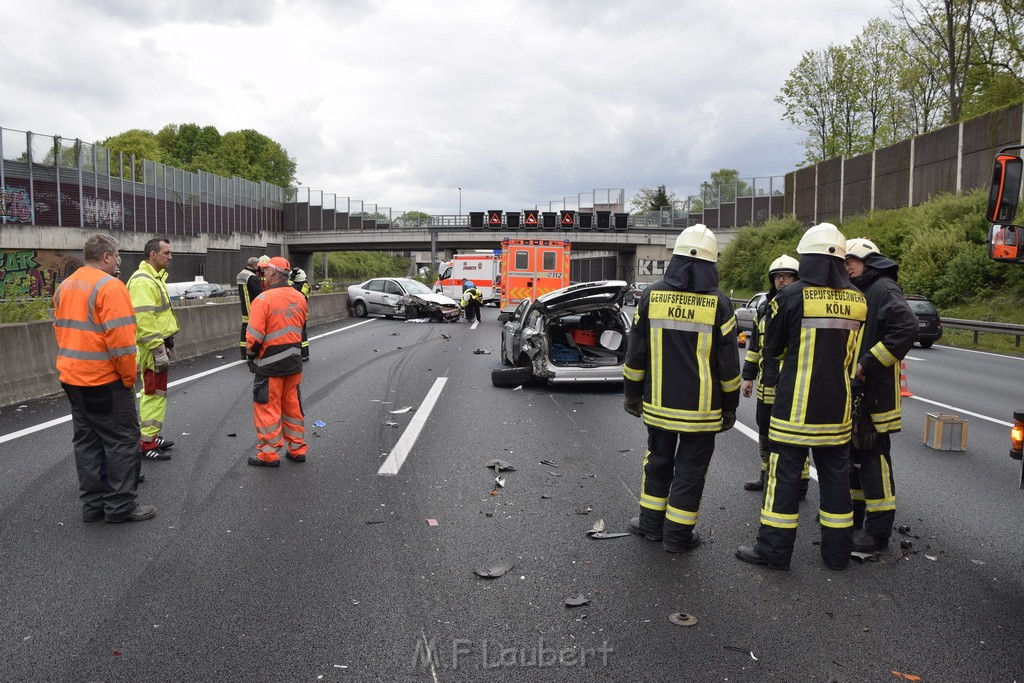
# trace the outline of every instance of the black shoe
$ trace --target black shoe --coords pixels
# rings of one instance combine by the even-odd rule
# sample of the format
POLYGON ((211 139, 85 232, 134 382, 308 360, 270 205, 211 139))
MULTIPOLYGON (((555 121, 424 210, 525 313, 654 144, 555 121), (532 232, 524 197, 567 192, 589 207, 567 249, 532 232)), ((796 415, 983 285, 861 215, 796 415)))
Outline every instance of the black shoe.
POLYGON ((120 518, 108 518, 106 523, 115 523, 145 521, 156 517, 156 507, 149 505, 137 505, 132 512, 120 518))
POLYGON ((744 545, 737 548, 735 555, 740 560, 751 564, 768 566, 773 569, 788 570, 788 566, 785 567, 772 564, 765 558, 759 554, 754 546, 748 546, 744 545))
POLYGON ((765 470, 761 470, 759 479, 755 480, 750 480, 744 483, 743 488, 748 491, 762 491, 764 487, 765 477, 765 470))
POLYGON ((842 564, 832 564, 825 562, 825 566, 829 569, 835 571, 840 571, 845 570, 849 567, 849 562, 842 564))
POLYGON ((104 517, 104 513, 102 509, 94 510, 87 510, 83 509, 82 516, 82 522, 89 523, 103 521, 104 517))
POLYGON ((172 456, 169 454, 157 448, 147 450, 139 450, 139 457, 145 460, 161 461, 170 460, 172 456))
POLYGON ((155 448, 165 450, 173 448, 175 442, 165 439, 163 436, 159 435, 153 441, 147 443, 155 443, 155 448))
POLYGON ((294 456, 292 454, 288 453, 286 456, 288 460, 298 463, 302 463, 306 461, 306 456, 305 454, 294 456))
POLYGON ((695 531, 693 531, 689 540, 682 542, 672 542, 666 539, 663 543, 663 548, 666 552, 673 553, 679 553, 696 548, 701 544, 701 539, 699 533, 695 531))
POLYGON ((260 459, 256 456, 248 456, 247 463, 252 466, 261 467, 279 467, 280 463, 279 459, 271 461, 265 461, 260 459))
POLYGON ((858 533, 853 540, 853 549, 858 552, 872 553, 884 551, 888 547, 889 539, 885 538, 877 537, 867 533, 858 533))
POLYGON ((662 541, 663 537, 661 533, 644 531, 640 525, 640 517, 634 517, 628 521, 628 530, 632 533, 648 540, 658 542, 662 541))
POLYGON ((137 484, 145 483, 146 479, 146 475, 144 474, 140 474, 137 480, 137 484))

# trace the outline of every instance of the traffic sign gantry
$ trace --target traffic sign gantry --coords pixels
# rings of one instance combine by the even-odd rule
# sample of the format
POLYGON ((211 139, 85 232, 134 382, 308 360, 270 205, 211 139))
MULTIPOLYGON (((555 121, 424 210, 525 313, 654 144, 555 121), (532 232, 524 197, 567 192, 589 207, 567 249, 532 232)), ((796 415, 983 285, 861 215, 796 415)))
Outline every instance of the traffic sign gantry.
POLYGON ((529 209, 525 209, 524 212, 524 225, 529 228, 537 228, 539 223, 538 218, 538 211, 529 209))
POLYGON ((500 228, 502 224, 502 210, 488 210, 488 225, 491 227, 496 227, 500 228))

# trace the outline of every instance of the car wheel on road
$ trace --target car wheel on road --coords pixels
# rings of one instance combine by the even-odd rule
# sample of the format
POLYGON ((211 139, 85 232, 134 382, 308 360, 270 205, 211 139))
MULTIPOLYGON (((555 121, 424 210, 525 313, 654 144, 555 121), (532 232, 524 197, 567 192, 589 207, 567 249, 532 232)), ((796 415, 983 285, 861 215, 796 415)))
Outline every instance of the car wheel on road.
POLYGON ((920 341, 919 343, 921 347, 921 348, 926 349, 930 348, 932 346, 934 342, 932 341, 920 341))
POLYGON ((494 387, 512 388, 531 383, 533 379, 532 367, 494 367, 491 372, 491 379, 494 387))
POLYGON ((358 317, 363 318, 367 317, 367 307, 363 301, 356 301, 353 306, 354 313, 358 317))

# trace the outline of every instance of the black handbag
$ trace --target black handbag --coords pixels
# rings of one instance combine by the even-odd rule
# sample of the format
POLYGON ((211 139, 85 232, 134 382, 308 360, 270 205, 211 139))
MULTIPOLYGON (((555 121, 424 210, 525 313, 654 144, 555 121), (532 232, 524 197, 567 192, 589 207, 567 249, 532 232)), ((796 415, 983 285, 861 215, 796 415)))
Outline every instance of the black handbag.
POLYGON ((853 403, 853 419, 851 445, 853 449, 863 451, 872 450, 877 442, 877 432, 870 414, 869 408, 862 394, 856 394, 853 403))

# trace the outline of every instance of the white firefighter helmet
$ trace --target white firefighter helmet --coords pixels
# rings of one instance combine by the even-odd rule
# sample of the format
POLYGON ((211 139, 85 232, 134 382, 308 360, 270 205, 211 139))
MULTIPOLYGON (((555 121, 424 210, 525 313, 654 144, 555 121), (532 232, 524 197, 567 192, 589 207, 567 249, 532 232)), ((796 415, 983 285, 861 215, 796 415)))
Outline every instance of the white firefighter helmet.
POLYGON ((307 280, 307 276, 304 270, 300 268, 296 268, 294 271, 293 282, 298 283, 305 283, 307 280))
POLYGON ((778 273, 791 272, 795 274, 799 273, 799 261, 792 257, 784 254, 771 263, 769 270, 769 277, 773 276, 778 273))
POLYGON ((846 257, 854 257, 863 260, 871 253, 880 254, 880 251, 873 242, 866 238, 855 238, 847 241, 846 246, 846 257))
POLYGON ((697 224, 686 229, 678 236, 673 251, 674 255, 687 256, 715 263, 718 257, 717 239, 712 231, 702 224, 697 224))
POLYGON ((830 223, 821 223, 808 229, 800 240, 797 248, 798 254, 819 254, 844 259, 846 252, 846 239, 836 226, 830 223))

